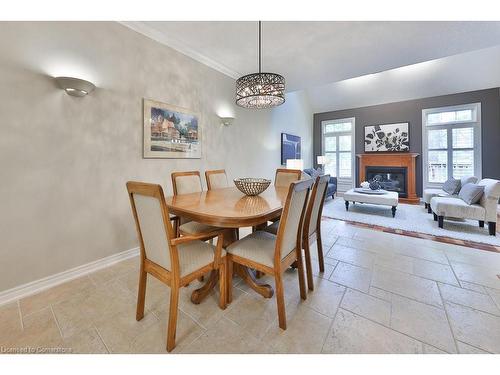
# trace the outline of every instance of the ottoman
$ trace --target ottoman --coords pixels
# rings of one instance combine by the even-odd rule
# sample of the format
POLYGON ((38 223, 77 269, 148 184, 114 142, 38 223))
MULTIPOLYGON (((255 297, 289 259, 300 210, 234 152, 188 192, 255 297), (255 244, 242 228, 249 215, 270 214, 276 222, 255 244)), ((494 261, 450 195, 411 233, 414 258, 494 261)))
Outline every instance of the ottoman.
POLYGON ((346 212, 349 208, 349 202, 368 203, 366 204, 382 205, 391 207, 392 212, 392 216, 395 217, 396 210, 398 203, 398 193, 388 191, 384 194, 370 194, 357 192, 352 189, 344 193, 343 197, 345 201, 346 212))

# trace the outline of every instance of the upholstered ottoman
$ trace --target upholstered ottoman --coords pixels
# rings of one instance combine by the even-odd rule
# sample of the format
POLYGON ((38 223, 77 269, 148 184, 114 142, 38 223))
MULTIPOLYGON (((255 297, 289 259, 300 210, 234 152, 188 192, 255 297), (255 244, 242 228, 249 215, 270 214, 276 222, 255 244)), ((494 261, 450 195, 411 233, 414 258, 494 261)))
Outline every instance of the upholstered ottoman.
POLYGON ((353 189, 352 189, 344 193, 343 197, 345 201, 346 212, 349 208, 349 202, 353 202, 364 203, 378 205, 390 206, 392 210, 392 216, 395 217, 396 210, 398 203, 398 193, 388 191, 384 194, 373 194, 361 193, 357 192, 353 189))

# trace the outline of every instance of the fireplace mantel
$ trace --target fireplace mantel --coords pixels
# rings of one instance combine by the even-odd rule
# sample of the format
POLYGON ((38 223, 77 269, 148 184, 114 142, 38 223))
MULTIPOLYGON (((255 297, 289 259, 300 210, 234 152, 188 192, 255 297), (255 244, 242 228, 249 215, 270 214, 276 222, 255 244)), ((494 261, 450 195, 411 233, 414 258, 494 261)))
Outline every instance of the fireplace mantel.
POLYGON ((367 166, 405 167, 407 168, 407 180, 406 182, 408 195, 407 198, 399 198, 400 202, 404 203, 419 204, 419 199, 416 193, 416 158, 420 155, 417 153, 365 153, 363 154, 357 154, 359 161, 359 178, 358 185, 365 180, 365 170, 367 166))

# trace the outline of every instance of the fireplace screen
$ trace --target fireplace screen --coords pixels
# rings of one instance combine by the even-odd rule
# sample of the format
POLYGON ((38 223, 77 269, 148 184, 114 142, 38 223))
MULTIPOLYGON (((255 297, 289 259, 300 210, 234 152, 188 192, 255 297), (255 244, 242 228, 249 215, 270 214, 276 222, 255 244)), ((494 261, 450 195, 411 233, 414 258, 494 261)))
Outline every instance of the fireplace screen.
POLYGON ((365 172, 366 180, 369 181, 373 180, 375 176, 379 176, 379 181, 381 185, 382 189, 390 191, 398 192, 400 197, 407 197, 406 176, 407 172, 407 168, 403 167, 389 167, 367 166, 365 172))

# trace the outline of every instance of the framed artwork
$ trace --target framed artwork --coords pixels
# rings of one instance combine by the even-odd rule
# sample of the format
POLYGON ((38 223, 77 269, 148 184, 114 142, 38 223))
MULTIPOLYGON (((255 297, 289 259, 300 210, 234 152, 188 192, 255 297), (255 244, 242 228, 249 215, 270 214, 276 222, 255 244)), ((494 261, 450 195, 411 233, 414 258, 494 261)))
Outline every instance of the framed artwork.
POLYGON ((404 123, 398 123, 378 125, 370 125, 364 127, 364 137, 365 152, 409 152, 409 122, 404 123))
POLYGON ((144 99, 143 102, 144 111, 143 122, 143 158, 201 158, 201 133, 199 123, 199 115, 190 110, 155 101, 144 99))
POLYGON ((281 133, 281 164, 285 166, 288 159, 301 159, 301 137, 293 135, 286 133, 281 133))

